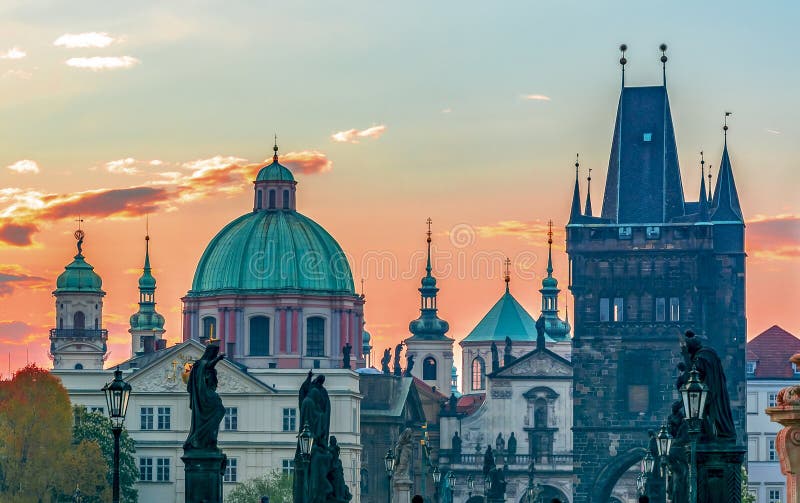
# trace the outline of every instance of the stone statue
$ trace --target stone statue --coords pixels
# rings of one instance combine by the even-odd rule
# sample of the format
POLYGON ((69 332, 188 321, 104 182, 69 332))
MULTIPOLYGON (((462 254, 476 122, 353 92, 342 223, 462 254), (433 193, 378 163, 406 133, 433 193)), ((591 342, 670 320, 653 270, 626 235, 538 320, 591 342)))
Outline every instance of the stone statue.
POLYGON ((507 442, 507 462, 513 464, 514 464, 517 447, 517 440, 514 432, 511 432, 510 436, 507 442))
POLYGON ((402 372, 400 364, 400 358, 401 358, 400 354, 403 346, 403 341, 396 345, 394 357, 394 365, 393 372, 395 376, 401 376, 402 372))
POLYGON ((484 454, 483 467, 482 469, 484 476, 488 475, 491 471, 496 468, 495 464, 494 457, 491 446, 488 444, 486 450, 484 454))
MULTIPOLYGON (((331 463, 331 468, 328 474, 328 479, 333 488, 333 500, 337 503, 346 503, 352 499, 352 495, 344 480, 343 467, 340 458, 340 450, 335 436, 330 436, 330 450, 332 458, 331 463)), ((327 501, 332 501, 329 497, 327 501)))
POLYGON ((352 346, 348 341, 342 348, 343 359, 342 368, 347 369, 351 368, 350 360, 351 358, 352 346))
POLYGON ((452 463, 458 463, 461 461, 461 457, 462 441, 457 430, 452 438, 451 450, 452 454, 451 455, 452 459, 449 461, 452 463))
POLYGON ((682 341, 682 345, 690 356, 692 365, 696 368, 699 373, 701 381, 705 383, 708 388, 708 397, 706 401, 706 412, 704 416, 702 427, 702 433, 706 439, 727 442, 735 442, 736 436, 727 388, 726 379, 720 358, 712 348, 703 346, 699 338, 691 331, 687 331, 682 341))
POLYGON ((217 440, 220 423, 225 415, 225 407, 216 391, 218 383, 215 365, 224 358, 224 354, 219 354, 219 343, 212 343, 207 345, 204 354, 192 366, 187 385, 187 390, 189 394, 189 405, 191 412, 191 422, 189 434, 183 446, 186 451, 196 449, 217 450, 217 440))
POLYGON ((502 433, 498 433, 495 443, 496 447, 496 451, 501 454, 505 449, 505 441, 503 437, 502 433))
POLYGON ((504 354, 504 358, 503 365, 506 366, 510 365, 514 360, 512 353, 512 342, 509 336, 506 336, 505 341, 504 354))
POLYGON ((383 358, 381 359, 382 371, 385 375, 390 373, 389 363, 391 360, 391 349, 389 348, 385 348, 383 358))
POLYGON ((412 431, 410 428, 406 428, 401 434, 395 447, 395 455, 396 463, 394 476, 399 480, 410 479, 410 472, 412 456, 412 431))
POLYGON ((505 465, 504 469, 494 468, 488 473, 492 481, 492 486, 488 493, 488 500, 505 500, 505 495, 507 483, 505 478, 505 474, 509 466, 505 465))
POLYGON ((367 467, 362 465, 360 472, 360 487, 362 496, 369 494, 369 473, 367 467))
POLYGON ((492 361, 492 372, 494 372, 500 368, 498 349, 496 344, 493 340, 491 347, 492 361))
POLYGON ((412 371, 414 364, 414 355, 408 355, 407 353, 407 365, 405 370, 404 371, 403 375, 408 377, 412 375, 412 371))
POLYGON ((452 414, 456 414, 457 412, 457 404, 458 400, 454 393, 451 393, 451 395, 449 399, 449 413, 452 414))
POLYGON ((301 455, 298 442, 295 458, 295 464, 298 468, 294 478, 294 501, 300 503, 323 503, 327 501, 336 501, 334 491, 335 487, 331 480, 330 473, 335 470, 334 454, 333 450, 329 444, 331 405, 328 393, 324 386, 325 378, 322 374, 312 380, 313 372, 309 371, 306 379, 299 389, 300 414, 299 429, 300 433, 306 425, 314 439, 310 455, 307 459, 301 455))
POLYGON ((535 325, 537 333, 537 349, 544 349, 546 340, 545 339, 545 331, 546 325, 544 315, 540 315, 540 316, 537 320, 535 325))

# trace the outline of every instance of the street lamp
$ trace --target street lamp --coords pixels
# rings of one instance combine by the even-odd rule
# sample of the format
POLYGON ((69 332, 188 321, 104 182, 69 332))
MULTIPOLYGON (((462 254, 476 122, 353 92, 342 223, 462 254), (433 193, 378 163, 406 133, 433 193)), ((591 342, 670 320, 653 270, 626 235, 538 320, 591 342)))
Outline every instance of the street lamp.
POLYGON ((441 473, 437 465, 433 465, 432 477, 435 487, 435 499, 437 503, 439 499, 439 485, 441 478, 441 473))
POLYGON ((529 483, 527 490, 528 503, 534 503, 537 501, 539 494, 541 490, 540 486, 538 482, 534 483, 533 484, 532 479, 529 483))
POLYGON ((474 479, 472 475, 470 474, 467 478, 468 498, 469 499, 471 499, 472 493, 474 489, 474 479))
POLYGON ((646 486, 646 476, 644 471, 641 471, 637 477, 636 481, 637 488, 640 496, 645 494, 646 486))
POLYGON ((699 373, 694 365, 693 366, 687 381, 680 391, 682 396, 684 410, 687 416, 688 429, 691 445, 690 457, 689 490, 689 503, 696 503, 697 499, 697 486, 696 448, 697 438, 701 430, 701 425, 705 410, 705 405, 708 394, 708 388, 700 379, 699 373))
POLYGON ((455 474, 451 471, 447 477, 449 490, 450 492, 450 502, 453 503, 454 497, 454 491, 456 482, 456 478, 455 474))
POLYGON ((392 449, 388 449, 385 457, 384 458, 385 466, 388 477, 389 485, 387 499, 388 502, 391 503, 392 487, 392 479, 395 466, 395 458, 393 454, 392 449))
POLYGON ((652 453, 648 451, 642 460, 642 472, 648 474, 652 474, 655 464, 655 459, 652 455, 652 453))
POLYGON ((306 499, 308 499, 308 493, 310 485, 309 483, 311 468, 310 458, 314 442, 314 438, 309 428, 309 424, 305 422, 300 432, 297 436, 298 445, 304 470, 304 476, 306 477, 305 490, 306 499))
POLYGON ((114 438, 114 445, 112 499, 113 503, 119 503, 120 497, 120 470, 119 466, 120 450, 120 437, 127 409, 132 387, 122 379, 122 372, 118 366, 114 374, 114 378, 112 382, 106 384, 102 389, 105 395, 107 402, 109 416, 112 424, 112 430, 114 438))

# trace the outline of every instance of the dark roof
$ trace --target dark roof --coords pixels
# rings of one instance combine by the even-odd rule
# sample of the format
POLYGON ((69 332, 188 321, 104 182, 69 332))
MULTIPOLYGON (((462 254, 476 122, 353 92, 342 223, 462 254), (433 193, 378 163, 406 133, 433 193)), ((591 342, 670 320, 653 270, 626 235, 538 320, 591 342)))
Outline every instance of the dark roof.
POLYGON ((765 379, 790 379, 800 377, 795 375, 789 359, 795 354, 800 353, 800 339, 776 325, 774 325, 747 343, 747 361, 756 361, 755 375, 749 375, 748 378, 765 379))
POLYGON ((684 198, 677 153, 677 149, 666 86, 650 86, 646 87, 623 87, 619 100, 601 216, 616 223, 663 223, 684 215, 684 198))
POLYGON ((738 194, 733 176, 732 169, 726 142, 724 148, 718 176, 713 196, 712 207, 712 221, 743 221, 742 213, 739 201, 738 194))
POLYGON ((445 395, 438 390, 424 382, 424 381, 416 377, 413 377, 413 382, 417 388, 418 392, 423 393, 434 398, 442 400, 446 400, 449 395, 445 395))

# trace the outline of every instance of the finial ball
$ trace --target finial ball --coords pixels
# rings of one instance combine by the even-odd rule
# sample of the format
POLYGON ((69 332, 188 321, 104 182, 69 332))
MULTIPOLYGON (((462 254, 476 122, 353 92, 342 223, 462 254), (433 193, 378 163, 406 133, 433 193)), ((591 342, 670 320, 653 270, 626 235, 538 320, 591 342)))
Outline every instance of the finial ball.
POLYGON ((728 126, 726 125, 724 125, 723 130, 726 131, 728 130, 728 126))
POLYGON ((666 63, 668 59, 665 55, 661 57, 660 60, 662 63, 666 63))
POLYGON ((620 59, 620 64, 624 66, 627 62, 627 59, 623 57, 621 58, 620 59))
POLYGON ((663 43, 659 46, 659 49, 663 52, 667 50, 667 45, 663 43))
POLYGON ((619 51, 625 52, 627 49, 628 48, 626 44, 621 44, 619 48, 621 50, 619 51))
POLYGON ((85 235, 84 231, 80 230, 76 230, 74 233, 74 236, 76 240, 82 240, 85 236, 85 235))

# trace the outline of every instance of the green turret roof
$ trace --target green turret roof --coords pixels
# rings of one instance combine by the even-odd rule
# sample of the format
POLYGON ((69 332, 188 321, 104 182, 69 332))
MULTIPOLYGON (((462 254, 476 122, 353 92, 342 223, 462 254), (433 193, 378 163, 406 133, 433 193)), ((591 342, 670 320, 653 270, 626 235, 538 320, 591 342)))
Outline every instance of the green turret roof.
MULTIPOLYGON (((531 316, 519 303, 507 288, 502 296, 477 325, 462 341, 467 342, 504 341, 507 336, 513 341, 528 341, 535 342, 537 337, 536 322, 531 316)), ((553 341, 548 336, 547 341, 553 341)))
POLYGON ((105 292, 102 289, 102 279, 94 270, 93 266, 86 262, 82 253, 82 246, 84 234, 80 229, 74 234, 78 240, 77 246, 78 252, 74 257, 73 261, 65 267, 65 271, 58 276, 57 281, 57 289, 52 293, 56 295, 63 293, 97 293, 105 296, 105 292))
POLYGON ((257 175, 256 182, 261 181, 279 181, 294 182, 295 180, 291 171, 279 163, 277 154, 278 148, 276 144, 273 149, 274 150, 273 161, 272 163, 262 168, 257 175))

